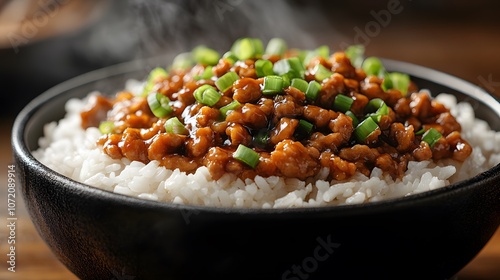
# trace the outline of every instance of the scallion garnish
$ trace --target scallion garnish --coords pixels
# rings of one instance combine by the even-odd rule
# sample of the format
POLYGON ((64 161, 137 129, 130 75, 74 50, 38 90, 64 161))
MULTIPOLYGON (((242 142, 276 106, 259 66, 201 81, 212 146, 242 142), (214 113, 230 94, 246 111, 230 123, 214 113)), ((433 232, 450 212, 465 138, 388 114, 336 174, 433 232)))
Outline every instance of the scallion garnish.
POLYGON ((193 95, 194 97, 199 103, 211 106, 215 105, 220 99, 221 95, 213 86, 205 84, 199 87, 194 91, 193 95))
POLYGON ((352 119, 352 123, 353 127, 357 127, 359 123, 359 121, 355 114, 351 111, 347 111, 346 113, 345 111, 345 115, 351 118, 352 119))
POLYGON ((388 115, 389 111, 389 109, 385 102, 381 99, 379 98, 375 98, 371 100, 370 100, 365 108, 365 113, 368 113, 367 117, 371 118, 378 124, 383 116, 388 115))
POLYGON ((273 70, 276 75, 283 75, 288 74, 290 78, 304 78, 305 68, 297 57, 292 57, 290 58, 282 59, 273 64, 273 70))
POLYGON ((215 50, 202 45, 195 47, 192 51, 192 53, 194 60, 198 63, 205 65, 212 65, 212 66, 217 64, 220 58, 220 53, 215 50))
POLYGON ((291 84, 291 80, 295 77, 293 76, 296 76, 291 73, 287 73, 282 75, 281 76, 283 80, 283 84, 282 88, 284 89, 290 86, 291 84))
POLYGON ((252 42, 255 50, 255 54, 254 58, 259 58, 263 55, 264 51, 264 49, 263 44, 261 40, 257 38, 252 38, 252 42))
POLYGON ((264 77, 268 75, 274 75, 273 67, 273 63, 271 62, 272 61, 259 59, 260 60, 255 61, 255 67, 256 73, 258 77, 264 77))
POLYGON ((364 143, 365 141, 370 135, 372 133, 379 128, 376 122, 371 118, 367 118, 357 125, 354 131, 354 135, 356 139, 359 143, 364 143))
POLYGON ((381 88, 385 91, 386 91, 393 88, 393 82, 391 78, 390 74, 386 74, 383 79, 383 81, 381 85, 381 88))
POLYGON ((284 87, 284 81, 282 77, 274 75, 269 75, 264 78, 264 82, 262 92, 265 95, 273 95, 282 92, 282 91, 284 87))
POLYGON ((170 105, 170 99, 166 96, 160 93, 152 93, 147 96, 147 101, 150 108, 152 112, 156 117, 161 118, 162 118, 168 115, 173 112, 173 110, 170 105))
POLYGON ((291 82, 290 86, 295 88, 305 93, 306 93, 307 89, 309 85, 305 80, 299 78, 295 78, 291 80, 291 82))
POLYGON ((224 118, 226 117, 228 112, 232 110, 235 110, 241 107, 241 104, 236 100, 234 100, 228 104, 224 106, 219 109, 220 112, 224 118))
POLYGON ((244 163, 253 168, 255 168, 259 162, 260 154, 251 149, 241 144, 240 144, 236 150, 233 154, 233 158, 238 160, 244 163))
POLYGON ((167 78, 168 74, 166 70, 160 67, 157 67, 150 71, 150 72, 148 76, 146 84, 142 93, 142 97, 147 95, 152 91, 154 87, 156 82, 161 78, 167 78))
POLYGON ((200 77, 201 79, 206 80, 207 80, 213 77, 214 73, 213 75, 213 67, 211 66, 207 66, 204 70, 200 77))
POLYGON ((274 55, 283 56, 283 55, 287 49, 287 45, 285 41, 283 39, 279 38, 272 38, 268 43, 266 47, 265 54, 270 55, 274 55))
POLYGON ((307 121, 301 119, 300 121, 299 119, 299 123, 297 127, 298 133, 303 133, 307 135, 308 135, 312 132, 314 125, 311 123, 307 121))
POLYGON ((385 102, 384 102, 380 108, 373 114, 371 116, 377 124, 380 123, 382 116, 384 116, 388 115, 389 111, 388 107, 385 102))
POLYGON ((308 64, 305 64, 304 62, 306 57, 308 53, 308 51, 300 49, 294 48, 293 48, 289 50, 291 51, 290 52, 297 55, 295 56, 298 57, 300 61, 301 61, 304 66, 308 64))
POLYGON ((362 45, 353 45, 348 47, 345 51, 346 56, 350 59, 352 65, 357 68, 360 68, 363 62, 363 58, 365 50, 364 46, 362 45))
POLYGON ((228 59, 233 64, 238 61, 238 58, 233 52, 229 51, 225 53, 224 52, 223 58, 228 59))
POLYGON ((324 58, 326 59, 328 58, 330 54, 330 50, 328 46, 326 45, 322 45, 317 48, 316 48, 314 52, 319 56, 324 58))
POLYGON ((350 109, 354 101, 351 97, 346 96, 342 94, 338 94, 335 98, 333 105, 333 109, 344 113, 350 109))
POLYGON ((215 80, 215 84, 220 91, 224 93, 226 91, 230 88, 232 87, 233 83, 239 79, 239 77, 237 73, 230 71, 232 72, 228 72, 222 76, 216 81, 215 80))
POLYGON ((311 60, 312 59, 316 57, 322 57, 326 59, 330 56, 329 55, 330 51, 328 46, 324 45, 323 45, 313 50, 309 51, 305 51, 304 58, 302 59, 303 65, 308 65, 311 60))
POLYGON ((435 145, 442 136, 442 134, 434 128, 431 128, 425 132, 422 137, 422 141, 424 141, 428 143, 431 148, 435 145))
POLYGON ((258 132, 253 138, 253 142, 254 146, 260 148, 264 148, 268 145, 270 137, 269 135, 269 131, 266 129, 262 129, 258 131, 258 132))
POLYGON ((164 126, 167 133, 184 135, 188 134, 188 130, 186 128, 180 121, 177 117, 172 117, 166 121, 164 126))
POLYGON ((363 62, 361 66, 362 70, 363 69, 367 76, 373 75, 378 76, 384 73, 385 71, 383 66, 381 60, 376 57, 367 57, 363 62))
POLYGON ((255 38, 241 38, 236 41, 231 48, 231 52, 234 53, 239 60, 245 60, 253 58, 259 58, 263 53, 263 49, 262 40, 255 38))
POLYGON ((310 81, 306 90, 305 95, 307 99, 312 100, 316 100, 321 89, 321 84, 316 81, 312 80, 314 81, 310 81))
POLYGON ((393 72, 389 74, 392 81, 392 84, 393 88, 398 90, 403 94, 401 95, 406 96, 408 91, 408 88, 410 84, 410 79, 409 75, 402 73, 397 72, 393 72))
POLYGON ((372 113, 376 111, 385 103, 382 99, 378 98, 373 98, 375 99, 371 99, 365 107, 364 112, 365 113, 372 113))
POLYGON ((185 53, 181 53, 176 56, 173 60, 172 65, 172 69, 179 70, 187 70, 192 67, 195 63, 193 56, 191 52, 187 52, 185 53))
POLYGON ((114 122, 110 121, 104 121, 100 123, 98 128, 101 133, 104 134, 108 134, 112 132, 114 128, 115 127, 114 122))
POLYGON ((326 79, 331 77, 333 74, 334 73, 321 64, 317 64, 314 68, 314 70, 313 70, 315 74, 314 75, 315 79, 319 82, 321 82, 326 79))
POLYGON ((426 132, 425 128, 421 128, 419 131, 415 132, 416 137, 417 136, 422 135, 426 132))

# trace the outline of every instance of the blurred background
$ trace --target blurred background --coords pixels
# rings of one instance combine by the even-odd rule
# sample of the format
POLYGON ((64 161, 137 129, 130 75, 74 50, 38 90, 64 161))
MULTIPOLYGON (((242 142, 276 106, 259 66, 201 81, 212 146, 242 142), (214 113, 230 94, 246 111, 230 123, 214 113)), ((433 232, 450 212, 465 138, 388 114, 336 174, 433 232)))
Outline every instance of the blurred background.
POLYGON ((324 1, 310 0, 280 1, 212 0, 86 0, 0 0, 0 75, 1 103, 12 105, 0 111, 1 116, 14 116, 28 101, 51 86, 84 72, 129 60, 185 51, 200 43, 222 50, 229 48, 235 39, 244 36, 256 36, 265 41, 276 36, 285 38, 291 46, 302 48, 313 48, 323 43, 334 49, 340 49, 349 44, 358 43, 366 45, 367 53, 416 63, 441 70, 479 84, 490 75, 500 81, 500 77, 494 77, 500 61, 499 49, 500 43, 500 3, 492 0, 445 0, 441 1, 419 0, 324 1))
MULTIPOLYGON (((411 62, 439 70, 462 78, 485 89, 500 98, 500 2, 492 0, 445 0, 441 1, 423 0, 320 1, 316 0, 275 1, 255 0, 120 0, 0 0, 0 104, 7 105, 0 110, 1 147, 0 152, 2 201, 4 193, 6 166, 11 163, 10 132, 13 119, 28 102, 47 89, 61 82, 88 71, 132 60, 174 54, 191 49, 201 43, 222 51, 228 49, 234 40, 240 37, 260 37, 264 42, 273 37, 281 37, 287 40, 290 47, 313 48, 320 45, 327 45, 334 50, 340 50, 351 44, 365 44, 367 54, 411 62)), ((19 229, 20 255, 19 270, 23 271, 17 279, 71 279, 71 274, 59 264, 40 240, 26 216, 19 229)), ((500 238, 499 233, 472 263, 457 275, 457 279, 498 279, 500 275, 500 238)), ((5 268, 3 262, 0 278, 4 279, 5 268)), ((2 239, 0 244, 2 251, 7 242, 2 239)), ((152 65, 145 65, 145 76, 152 65)), ((159 66, 169 61, 158 61, 159 66)))

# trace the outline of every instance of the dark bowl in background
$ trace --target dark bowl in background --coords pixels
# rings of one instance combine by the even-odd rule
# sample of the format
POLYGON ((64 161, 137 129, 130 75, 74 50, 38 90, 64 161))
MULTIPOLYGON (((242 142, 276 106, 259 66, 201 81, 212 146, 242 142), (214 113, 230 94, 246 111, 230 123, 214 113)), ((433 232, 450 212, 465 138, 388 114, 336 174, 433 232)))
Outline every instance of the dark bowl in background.
MULTIPOLYGON (((439 189, 407 197, 368 204, 317 208, 287 209, 243 209, 204 207, 147 201, 105 191, 71 180, 46 167, 32 156, 45 123, 61 119, 64 114, 64 102, 73 97, 82 97, 95 89, 112 95, 121 89, 128 78, 142 79, 148 73, 144 68, 152 62, 136 61, 92 72, 61 84, 40 95, 21 111, 15 121, 12 136, 13 151, 22 193, 32 220, 40 235, 64 265, 82 279, 225 279, 446 279, 452 277, 474 257, 488 241, 500 224, 500 165, 471 179, 439 189)), ((383 60, 387 70, 409 73, 420 88, 427 88, 434 94, 445 92, 454 94, 458 99, 471 102, 479 118, 487 120, 493 129, 500 130, 500 105, 496 99, 470 83, 434 70, 398 61, 383 60)))

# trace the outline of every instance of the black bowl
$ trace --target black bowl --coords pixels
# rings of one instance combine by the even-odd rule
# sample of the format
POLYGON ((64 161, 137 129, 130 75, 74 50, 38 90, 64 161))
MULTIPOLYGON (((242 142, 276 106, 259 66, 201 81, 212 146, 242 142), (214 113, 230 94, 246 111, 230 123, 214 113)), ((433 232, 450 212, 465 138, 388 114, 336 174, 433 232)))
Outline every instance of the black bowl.
MULTIPOLYGON (((445 279, 453 276, 473 258, 488 241, 500 224, 500 165, 473 178, 439 189, 407 197, 360 205, 297 209, 241 209, 189 206, 148 201, 109 192, 76 182, 57 173, 37 161, 32 155, 45 123, 63 118, 64 104, 70 97, 82 97, 94 89, 112 93, 122 88, 127 78, 143 78, 146 74, 143 62, 133 62, 90 73, 57 86, 32 101, 18 116, 13 127, 13 149, 22 191, 31 218, 39 233, 55 254, 74 274, 84 279, 325 279, 445 279)), ((479 118, 486 119, 495 130, 500 130, 500 105, 497 100, 472 84, 451 76, 426 68, 402 62, 383 60, 389 70, 409 73, 420 88, 428 88, 433 93, 447 92, 472 103, 479 118)))

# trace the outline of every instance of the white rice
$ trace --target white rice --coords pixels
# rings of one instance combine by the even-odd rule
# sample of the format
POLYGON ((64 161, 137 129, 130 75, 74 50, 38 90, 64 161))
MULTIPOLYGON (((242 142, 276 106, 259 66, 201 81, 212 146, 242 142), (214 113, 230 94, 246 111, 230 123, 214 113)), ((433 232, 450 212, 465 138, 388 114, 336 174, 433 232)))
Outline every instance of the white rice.
MULTIPOLYGON (((44 136, 39 139, 39 149, 34 152, 35 157, 50 168, 77 181, 109 191, 144 199, 185 204, 226 207, 282 208, 287 207, 307 207, 364 203, 405 196, 440 188, 449 184, 469 178, 487 170, 500 163, 500 132, 492 131, 486 122, 475 118, 473 109, 469 103, 458 103, 453 95, 441 94, 436 98, 448 107, 462 126, 462 136, 473 146, 473 153, 465 162, 461 163, 448 159, 435 163, 430 161, 410 162, 407 171, 402 179, 395 181, 389 176, 383 175, 380 169, 375 168, 369 178, 359 173, 346 181, 325 181, 328 170, 324 170, 314 178, 305 181, 275 177, 265 178, 258 176, 253 180, 242 180, 231 174, 227 174, 218 180, 212 180, 207 168, 201 167, 193 174, 187 174, 178 170, 166 170, 156 160, 146 164, 131 161, 125 158, 120 160, 109 158, 95 142, 101 135, 97 128, 81 129, 79 114, 85 104, 86 100, 71 99, 66 104, 67 115, 57 123, 49 123, 44 128, 44 136)), ((138 81, 129 81, 126 87, 130 89, 139 89, 143 86, 138 81)))

